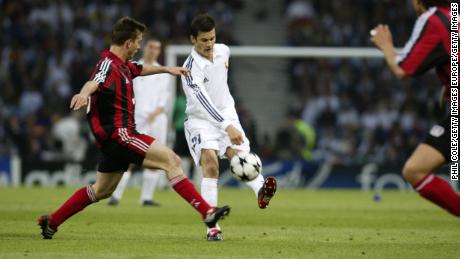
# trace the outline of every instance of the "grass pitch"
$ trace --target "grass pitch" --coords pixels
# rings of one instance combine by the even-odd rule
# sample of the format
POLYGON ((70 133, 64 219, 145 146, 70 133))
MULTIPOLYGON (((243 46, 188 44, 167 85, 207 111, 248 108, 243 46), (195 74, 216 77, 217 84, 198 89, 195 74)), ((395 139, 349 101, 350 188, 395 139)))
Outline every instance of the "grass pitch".
POLYGON ((373 201, 371 192, 332 190, 320 191, 288 190, 280 189, 267 210, 258 209, 253 193, 248 190, 225 189, 220 192, 220 204, 228 204, 233 208, 230 216, 222 222, 225 241, 216 243, 205 241, 205 229, 198 214, 172 191, 158 192, 155 197, 163 205, 159 208, 141 208, 138 202, 139 190, 129 189, 118 207, 110 207, 103 201, 91 206, 62 225, 53 240, 40 240, 36 217, 55 209, 74 192, 75 188, 51 189, 0 188, 0 258, 234 258, 460 258, 460 224, 459 220, 422 199, 415 193, 384 192, 380 202, 373 201))

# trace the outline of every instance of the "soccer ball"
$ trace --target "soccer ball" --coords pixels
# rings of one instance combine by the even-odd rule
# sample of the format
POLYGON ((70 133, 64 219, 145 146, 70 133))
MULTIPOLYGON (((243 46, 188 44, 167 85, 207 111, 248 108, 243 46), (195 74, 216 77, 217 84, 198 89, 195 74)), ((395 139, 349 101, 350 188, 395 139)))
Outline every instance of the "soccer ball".
POLYGON ((230 170, 233 176, 237 179, 245 182, 250 181, 256 178, 261 172, 262 168, 262 164, 260 159, 255 153, 240 152, 231 159, 230 164, 230 170))

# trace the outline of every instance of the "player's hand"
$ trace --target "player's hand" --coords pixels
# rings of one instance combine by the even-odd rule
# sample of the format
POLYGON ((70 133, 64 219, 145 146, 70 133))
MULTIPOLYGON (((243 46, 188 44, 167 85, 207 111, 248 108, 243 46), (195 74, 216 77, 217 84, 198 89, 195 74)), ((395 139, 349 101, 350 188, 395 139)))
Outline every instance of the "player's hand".
POLYGON ((186 68, 180 67, 168 67, 166 68, 168 73, 175 76, 186 76, 190 74, 190 70, 186 68))
POLYGON ((70 109, 74 110, 78 110, 83 107, 87 105, 88 97, 82 94, 77 94, 72 97, 70 105, 70 109))
POLYGON ((371 32, 371 40, 378 48, 383 50, 389 46, 392 46, 393 43, 391 31, 389 29, 388 25, 384 25, 380 24, 374 28, 371 32))
POLYGON ((237 128, 232 125, 229 125, 226 129, 226 131, 230 139, 232 144, 236 145, 240 145, 243 144, 243 135, 237 128))

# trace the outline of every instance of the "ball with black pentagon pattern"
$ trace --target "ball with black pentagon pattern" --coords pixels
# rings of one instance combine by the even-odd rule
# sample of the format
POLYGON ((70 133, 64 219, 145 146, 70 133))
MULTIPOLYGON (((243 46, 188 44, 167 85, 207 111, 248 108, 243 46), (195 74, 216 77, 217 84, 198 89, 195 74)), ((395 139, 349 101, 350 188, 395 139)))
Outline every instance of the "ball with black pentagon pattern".
POLYGON ((254 179, 261 173, 262 169, 262 164, 260 159, 257 154, 253 153, 244 152, 240 152, 231 159, 230 164, 230 170, 233 176, 237 179, 244 182, 250 181, 254 179))

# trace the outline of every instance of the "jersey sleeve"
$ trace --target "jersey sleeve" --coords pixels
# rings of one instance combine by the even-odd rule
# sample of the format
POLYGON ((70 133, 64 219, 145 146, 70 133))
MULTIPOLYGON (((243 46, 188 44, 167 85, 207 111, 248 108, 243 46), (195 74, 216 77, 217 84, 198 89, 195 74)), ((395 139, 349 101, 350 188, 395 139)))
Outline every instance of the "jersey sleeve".
POLYGON ((429 18, 433 13, 429 11, 428 12, 420 16, 416 22, 410 38, 403 50, 397 57, 397 63, 408 75, 413 76, 419 75, 436 66, 444 56, 444 52, 441 37, 439 33, 440 28, 434 20, 429 18))
POLYGON ((201 114, 204 114, 209 121, 218 127, 225 130, 231 123, 223 115, 216 107, 213 103, 208 94, 203 84, 205 76, 201 70, 198 66, 192 66, 193 61, 189 61, 187 66, 191 71, 190 75, 185 76, 181 76, 184 91, 187 98, 187 105, 192 105, 197 108, 201 110, 201 114))
POLYGON ((143 69, 143 65, 141 63, 134 61, 130 61, 128 64, 128 66, 130 70, 132 77, 133 78, 134 78, 140 75, 143 69))
POLYGON ((110 59, 104 59, 98 63, 91 76, 89 80, 90 81, 94 81, 98 83, 103 86, 107 85, 111 74, 113 69, 112 68, 112 60, 110 59))

